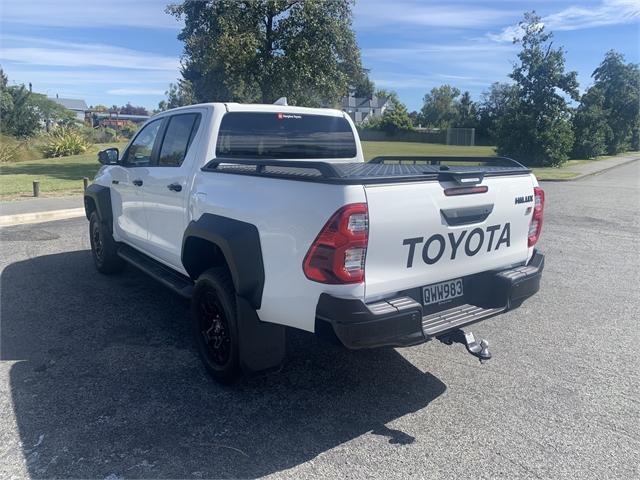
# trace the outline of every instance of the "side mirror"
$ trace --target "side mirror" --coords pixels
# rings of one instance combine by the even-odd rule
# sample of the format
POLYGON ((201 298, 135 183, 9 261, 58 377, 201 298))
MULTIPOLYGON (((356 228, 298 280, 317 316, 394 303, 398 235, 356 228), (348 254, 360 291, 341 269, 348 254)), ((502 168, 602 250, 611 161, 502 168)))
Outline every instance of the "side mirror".
POLYGON ((99 152, 98 155, 98 160, 101 164, 106 165, 114 165, 118 163, 119 157, 119 152, 118 148, 112 147, 113 148, 108 148, 99 152))

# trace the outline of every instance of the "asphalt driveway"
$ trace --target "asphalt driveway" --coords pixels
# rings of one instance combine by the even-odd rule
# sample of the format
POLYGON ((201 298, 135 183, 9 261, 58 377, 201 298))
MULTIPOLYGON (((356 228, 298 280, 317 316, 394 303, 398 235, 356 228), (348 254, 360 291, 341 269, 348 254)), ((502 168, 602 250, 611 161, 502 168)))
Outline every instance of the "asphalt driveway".
POLYGON ((187 304, 130 267, 123 275, 107 277, 95 272, 88 250, 87 221, 80 219, 0 229, 2 276, 0 286, 0 477, 181 478, 239 477, 418 478, 630 478, 639 476, 640 368, 640 161, 577 182, 545 184, 547 207, 541 247, 547 255, 542 291, 518 310, 483 322, 472 330, 490 341, 494 358, 482 366, 460 346, 446 346, 435 342, 408 349, 350 352, 300 332, 289 332, 289 356, 281 372, 245 380, 233 387, 221 387, 208 379, 192 348, 187 332, 187 304))

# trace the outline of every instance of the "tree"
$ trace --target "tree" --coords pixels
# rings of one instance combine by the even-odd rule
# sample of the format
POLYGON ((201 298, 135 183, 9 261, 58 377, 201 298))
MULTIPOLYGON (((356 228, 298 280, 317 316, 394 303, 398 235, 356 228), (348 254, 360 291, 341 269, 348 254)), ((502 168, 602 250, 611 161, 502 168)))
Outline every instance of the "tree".
POLYGON ((419 126, 421 119, 421 114, 417 111, 413 110, 415 111, 408 112, 410 113, 408 114, 413 126, 419 126))
POLYGON ((119 107, 114 106, 117 113, 121 114, 132 115, 149 115, 149 113, 145 107, 139 106, 133 106, 129 101, 125 106, 119 107))
POLYGON ((314 106, 338 103, 352 85, 363 91, 369 88, 364 80, 366 74, 361 65, 360 53, 351 27, 352 1, 348 0, 313 2, 298 0, 187 0, 179 5, 170 5, 166 11, 184 20, 185 25, 178 38, 184 42, 182 74, 184 79, 192 83, 195 102, 228 101, 272 103, 281 96, 286 96, 292 104, 314 106))
POLYGON ((386 132, 391 135, 395 134, 402 131, 409 131, 413 130, 413 124, 406 107, 400 100, 396 92, 383 90, 379 90, 374 94, 380 98, 385 98, 389 99, 390 103, 380 119, 378 123, 377 128, 386 132))
MULTIPOLYGON (((8 77, 0 67, 0 121, 3 121, 6 117, 13 109, 13 99, 11 95, 8 90, 8 77)), ((0 123, 0 128, 2 125, 0 123)))
POLYGON ((351 79, 350 87, 350 91, 354 97, 363 98, 369 98, 374 95, 375 87, 374 83, 370 79, 368 75, 368 69, 362 69, 362 72, 355 77, 357 78, 351 79))
POLYGON ((405 105, 400 101, 396 92, 380 89, 375 92, 375 96, 379 98, 387 98, 390 104, 381 117, 371 118, 362 126, 367 129, 380 130, 392 135, 402 131, 409 131, 413 130, 413 124, 407 109, 405 105))
POLYGON ((465 90, 457 104, 457 113, 454 127, 467 128, 475 128, 477 125, 477 109, 475 104, 472 100, 469 92, 465 90))
POLYGON ((561 164, 568 159, 573 143, 573 135, 570 119, 571 111, 565 98, 578 99, 577 72, 565 72, 564 52, 562 48, 554 48, 551 39, 553 34, 546 32, 539 16, 535 12, 525 13, 524 20, 519 24, 524 36, 513 41, 522 44, 522 49, 518 55, 519 62, 515 64, 510 77, 515 81, 515 94, 504 115, 497 122, 495 134, 498 154, 511 156, 529 165, 540 165, 553 166, 561 164))
POLYGON ((188 81, 180 79, 177 84, 170 83, 168 89, 165 93, 167 99, 160 102, 157 108, 161 111, 179 107, 195 104, 192 84, 188 81))
MULTIPOLYGON (((638 130, 640 126, 640 70, 637 64, 626 64, 623 55, 612 50, 607 52, 603 61, 593 73, 594 84, 583 97, 584 110, 593 115, 597 106, 604 122, 597 122, 600 127, 597 133, 605 136, 606 151, 610 154, 615 154, 630 148, 633 139, 638 137, 638 130)), ((584 135, 588 135, 595 131, 594 126, 590 125, 584 135)), ((578 134, 582 135, 582 125, 578 125, 578 134)), ((634 145, 637 150, 639 145, 634 145)))
POLYGON ((458 113, 456 99, 460 94, 460 90, 449 85, 441 85, 443 86, 433 88, 429 93, 425 95, 423 101, 424 103, 421 111, 423 120, 426 126, 437 128, 446 128, 452 125, 456 120, 458 113))
POLYGON ((483 92, 478 107, 478 116, 477 135, 495 143, 495 135, 497 123, 500 118, 505 115, 511 103, 516 97, 517 87, 511 84, 506 83, 494 82, 487 91, 483 92))
POLYGON ((0 69, 0 129, 3 133, 17 137, 30 137, 43 127, 48 127, 52 123, 72 123, 73 115, 63 107, 44 95, 30 92, 24 85, 16 86, 9 86, 7 77, 0 69))
POLYGON ((575 158, 593 158, 604 154, 607 150, 607 139, 613 137, 607 122, 607 117, 604 105, 604 94, 600 89, 591 87, 582 97, 580 104, 574 115, 573 121, 573 125, 575 140, 572 155, 575 158))

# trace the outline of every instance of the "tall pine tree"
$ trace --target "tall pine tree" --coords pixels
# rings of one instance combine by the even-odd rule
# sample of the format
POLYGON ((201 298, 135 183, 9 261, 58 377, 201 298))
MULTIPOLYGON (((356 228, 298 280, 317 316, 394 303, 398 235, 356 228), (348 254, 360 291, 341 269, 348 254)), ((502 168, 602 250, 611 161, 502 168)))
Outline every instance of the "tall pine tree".
POLYGON ((539 16, 535 12, 525 13, 524 20, 519 23, 523 33, 522 39, 513 40, 523 46, 510 77, 515 81, 514 96, 505 113, 497 122, 495 136, 499 154, 510 156, 528 165, 552 166, 561 164, 569 158, 574 139, 570 119, 571 111, 566 98, 578 99, 577 72, 566 72, 563 48, 554 48, 552 41, 552 33, 546 32, 539 16))

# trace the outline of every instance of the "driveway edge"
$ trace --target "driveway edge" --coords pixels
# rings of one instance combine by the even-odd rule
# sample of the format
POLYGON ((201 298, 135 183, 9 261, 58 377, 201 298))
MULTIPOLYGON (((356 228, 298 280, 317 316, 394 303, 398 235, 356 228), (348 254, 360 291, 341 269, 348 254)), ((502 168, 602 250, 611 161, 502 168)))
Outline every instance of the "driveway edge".
POLYGON ((75 208, 71 209, 55 210, 0 216, 0 227, 39 223, 57 220, 67 219, 81 217, 85 216, 85 212, 84 208, 75 208))

